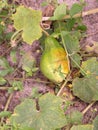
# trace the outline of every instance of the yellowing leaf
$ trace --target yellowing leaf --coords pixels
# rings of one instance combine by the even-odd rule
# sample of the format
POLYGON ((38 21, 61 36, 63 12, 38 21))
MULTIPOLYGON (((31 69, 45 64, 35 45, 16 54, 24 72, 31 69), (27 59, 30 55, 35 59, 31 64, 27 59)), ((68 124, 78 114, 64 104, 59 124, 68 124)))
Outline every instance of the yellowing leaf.
POLYGON ((97 54, 98 54, 98 42, 96 42, 94 41, 92 46, 88 45, 86 45, 85 50, 88 52, 94 53, 93 52, 97 54))
POLYGON ((27 8, 23 6, 19 6, 17 9, 15 14, 13 14, 12 18, 14 21, 14 27, 18 30, 22 30, 23 32, 22 34, 23 40, 29 44, 33 44, 31 43, 38 39, 42 36, 42 30, 40 26, 41 18, 42 20, 42 15, 41 11, 37 10, 33 10, 29 8, 27 8))

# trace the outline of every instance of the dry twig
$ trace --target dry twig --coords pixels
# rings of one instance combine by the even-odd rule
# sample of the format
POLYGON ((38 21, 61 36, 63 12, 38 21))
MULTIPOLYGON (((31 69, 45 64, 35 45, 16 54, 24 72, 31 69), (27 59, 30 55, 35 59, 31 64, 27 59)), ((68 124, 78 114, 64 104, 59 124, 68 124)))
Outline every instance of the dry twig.
POLYGON ((93 105, 94 105, 95 101, 91 103, 82 111, 83 116, 93 105))

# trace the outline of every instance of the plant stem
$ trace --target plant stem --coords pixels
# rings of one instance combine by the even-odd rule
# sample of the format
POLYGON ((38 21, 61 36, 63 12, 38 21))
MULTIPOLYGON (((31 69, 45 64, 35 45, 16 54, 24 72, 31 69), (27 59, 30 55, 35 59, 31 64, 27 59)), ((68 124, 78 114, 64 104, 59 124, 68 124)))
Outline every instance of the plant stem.
POLYGON ((83 72, 84 76, 87 75, 85 71, 74 59, 70 56, 71 60, 78 66, 76 67, 80 67, 78 68, 83 72))
MULTIPOLYGON (((82 12, 82 15, 81 14, 81 13, 79 13, 73 16, 74 18, 81 17, 79 16, 85 17, 83 16, 88 16, 89 15, 98 13, 98 8, 94 9, 88 11, 82 12)), ((43 17, 42 21, 48 21, 50 18, 51 17, 43 17)), ((64 18, 64 19, 68 19, 71 18, 70 15, 66 15, 64 18)))
POLYGON ((61 27, 61 25, 59 21, 58 22, 58 23, 60 31, 62 42, 64 48, 67 54, 67 58, 69 54, 68 54, 67 50, 63 36, 61 32, 62 32, 61 27))
POLYGON ((85 57, 98 57, 98 54, 94 54, 91 52, 90 54, 90 52, 87 54, 83 54, 80 56, 85 57))
POLYGON ((49 36, 49 33, 43 29, 42 28, 43 33, 47 36, 49 36))
POLYGON ((59 20, 58 23, 60 31, 62 42, 64 48, 67 55, 66 55, 68 63, 69 69, 70 67, 70 65, 68 56, 69 56, 65 43, 63 36, 61 32, 61 26, 59 20))
MULTIPOLYGON (((76 61, 69 55, 65 44, 64 38, 62 34, 63 33, 61 33, 61 37, 63 46, 67 54, 67 58, 69 66, 70 69, 69 57, 68 59, 69 56, 73 62, 78 66, 83 73, 84 74, 86 75, 86 73, 76 61)), ((61 32, 61 27, 60 22, 58 22, 60 31, 61 32)))
POLYGON ((28 78, 27 79, 21 78, 6 78, 9 80, 19 80, 23 81, 24 80, 29 81, 33 81, 41 83, 51 83, 48 81, 44 81, 36 79, 32 79, 28 78))
POLYGON ((60 89, 58 93, 57 92, 57 96, 61 96, 60 95, 62 92, 65 86, 70 79, 70 76, 71 72, 70 72, 67 77, 63 84, 62 84, 60 89))
POLYGON ((5 18, 7 16, 3 15, 0 15, 0 18, 5 18))
POLYGON ((15 40, 21 35, 22 31, 23 30, 19 30, 17 31, 12 35, 11 40, 11 41, 15 40))

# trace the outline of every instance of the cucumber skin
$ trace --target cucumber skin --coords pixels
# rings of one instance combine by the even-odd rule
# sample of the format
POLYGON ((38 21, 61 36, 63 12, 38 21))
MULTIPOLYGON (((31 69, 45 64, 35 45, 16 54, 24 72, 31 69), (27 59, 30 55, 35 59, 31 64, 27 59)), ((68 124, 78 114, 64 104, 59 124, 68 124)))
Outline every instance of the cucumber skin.
POLYGON ((45 49, 43 53, 42 54, 40 62, 40 69, 41 71, 44 75, 46 77, 51 81, 55 83, 59 83, 62 82, 69 72, 70 71, 69 62, 67 55, 64 49, 63 48, 55 38, 51 37, 47 37, 45 41, 45 49))

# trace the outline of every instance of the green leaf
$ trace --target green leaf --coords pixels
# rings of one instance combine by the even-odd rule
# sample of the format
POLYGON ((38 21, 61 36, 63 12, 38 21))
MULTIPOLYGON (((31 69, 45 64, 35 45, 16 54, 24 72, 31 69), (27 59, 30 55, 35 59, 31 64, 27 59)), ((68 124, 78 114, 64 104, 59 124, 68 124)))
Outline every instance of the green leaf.
MULTIPOLYGON (((81 65, 82 68, 89 77, 89 75, 98 76, 98 62, 94 56, 93 58, 91 58, 86 61, 82 62, 82 67, 81 65)), ((82 73, 82 72, 81 71, 81 73, 82 73)))
POLYGON ((77 3, 76 3, 74 4, 73 4, 71 8, 69 13, 72 18, 75 14, 76 14, 82 11, 83 10, 83 6, 77 3))
POLYGON ((37 110, 35 101, 31 100, 32 99, 27 99, 15 108, 14 113, 11 117, 10 120, 12 124, 19 124, 22 128, 26 127, 33 128, 35 130, 41 130, 39 129, 46 130, 55 130, 53 129, 64 127, 62 126, 66 125, 66 120, 63 110, 61 109, 62 99, 60 97, 56 97, 56 96, 49 93, 47 94, 46 94, 40 97, 39 100, 38 105, 39 103, 39 110, 37 110))
MULTIPOLYGON (((76 37, 78 37, 76 38, 80 41, 82 37, 82 33, 79 31, 75 31, 71 34, 76 37)), ((79 41, 79 43, 80 43, 80 42, 79 41)), ((80 48, 80 45, 79 46, 80 48)))
POLYGON ((54 32, 57 33, 61 33, 61 31, 65 31, 66 29, 66 23, 64 22, 59 21, 58 23, 58 21, 53 23, 54 28, 54 32))
POLYGON ((95 78, 94 76, 90 76, 88 77, 80 78, 76 78, 74 79, 72 84, 73 86, 73 91, 74 95, 78 97, 85 102, 91 103, 90 102, 98 100, 98 80, 95 75, 95 78))
POLYGON ((74 95, 75 95, 81 99, 82 100, 86 102, 89 102, 98 100, 98 62, 95 57, 91 58, 86 61, 83 61, 81 67, 82 68, 81 72, 84 76, 83 78, 77 78, 73 80, 73 91, 74 95), (85 75, 84 74, 85 71, 85 75))
POLYGON ((51 17, 50 20, 61 20, 66 14, 66 4, 63 3, 61 4, 56 8, 54 12, 54 16, 51 17))
POLYGON ((81 112, 77 111, 73 111, 67 115, 67 118, 68 124, 81 124, 82 122, 82 120, 83 116, 81 112))
POLYGON ((23 90, 23 82, 21 81, 12 81, 8 82, 13 86, 11 87, 9 87, 8 92, 11 93, 16 90, 16 91, 20 91, 23 90))
POLYGON ((3 38, 4 27, 3 24, 2 26, 0 22, 0 42, 1 44, 4 39, 3 38))
POLYGON ((74 126, 70 129, 73 130, 93 130, 93 125, 76 125, 78 126, 74 126))
POLYGON ((13 68, 11 68, 8 62, 5 58, 1 58, 0 61, 0 75, 1 77, 7 75, 9 73, 13 72, 13 68))
POLYGON ((24 128, 19 128, 16 130, 34 130, 34 129, 26 127, 22 127, 24 128))
POLYGON ((74 27, 76 21, 73 17, 72 19, 68 19, 66 23, 66 24, 68 31, 72 31, 73 26, 74 27))
POLYGON ((12 83, 12 87, 14 87, 14 90, 22 90, 23 89, 23 85, 22 81, 13 81, 12 83))
POLYGON ((94 128, 93 130, 98 130, 98 117, 97 115, 93 122, 94 128))
POLYGON ((2 77, 0 77, 0 85, 2 85, 6 84, 7 81, 2 77))
POLYGON ((81 31, 84 32, 88 29, 87 28, 85 25, 78 25, 76 29, 81 31))
POLYGON ((78 68, 79 67, 82 60, 81 56, 80 55, 76 53, 77 54, 70 55, 71 60, 71 64, 73 67, 77 67, 78 68))
POLYGON ((64 40, 65 45, 69 54, 76 53, 80 50, 80 48, 79 41, 77 37, 72 35, 73 34, 67 33, 69 32, 62 31, 61 34, 64 40))
POLYGON ((42 30, 40 26, 41 18, 42 20, 42 15, 41 11, 37 10, 33 10, 29 8, 27 8, 23 6, 19 6, 17 9, 15 14, 13 14, 12 18, 14 21, 14 27, 18 30, 22 30, 23 32, 22 34, 23 40, 29 44, 33 44, 31 43, 34 42, 34 41, 39 39, 42 35, 42 30))
POLYGON ((0 118, 5 117, 9 117, 11 114, 11 112, 7 111, 4 111, 0 112, 0 118))
POLYGON ((62 30, 61 35, 63 38, 64 44, 66 48, 68 53, 71 60, 71 65, 74 67, 79 67, 80 65, 81 59, 82 59, 80 55, 78 53, 80 50, 79 40, 77 35, 74 35, 68 32, 63 31, 62 30))
POLYGON ((7 41, 11 39, 11 38, 14 33, 15 32, 8 32, 10 33, 6 33, 5 38, 7 41))

